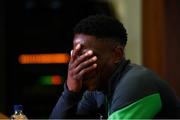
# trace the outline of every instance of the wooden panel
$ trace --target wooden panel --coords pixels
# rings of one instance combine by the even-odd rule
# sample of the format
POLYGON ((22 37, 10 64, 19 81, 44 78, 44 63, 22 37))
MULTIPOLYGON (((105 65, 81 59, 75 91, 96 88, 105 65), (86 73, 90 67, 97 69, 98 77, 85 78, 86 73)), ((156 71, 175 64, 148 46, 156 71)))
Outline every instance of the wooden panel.
POLYGON ((179 96, 180 96, 180 87, 179 89, 180 81, 180 65, 179 60, 180 62, 180 52, 179 54, 180 49, 179 44, 180 46, 180 23, 179 25, 180 17, 180 1, 178 0, 143 0, 142 8, 143 14, 143 31, 143 64, 154 71, 171 84, 174 88, 179 96))
POLYGON ((174 87, 180 96, 180 61, 180 1, 178 0, 166 0, 166 12, 165 10, 166 16, 166 20, 167 32, 166 36, 167 48, 167 54, 166 58, 167 62, 167 68, 166 68, 168 72, 167 76, 166 76, 167 78, 174 87))
POLYGON ((165 41, 165 28, 164 5, 163 1, 165 0, 143 0, 143 14, 142 12, 143 18, 143 26, 142 30, 143 38, 143 64, 154 71, 162 77, 165 78, 166 74, 165 65, 166 62, 165 55, 166 46, 165 41))

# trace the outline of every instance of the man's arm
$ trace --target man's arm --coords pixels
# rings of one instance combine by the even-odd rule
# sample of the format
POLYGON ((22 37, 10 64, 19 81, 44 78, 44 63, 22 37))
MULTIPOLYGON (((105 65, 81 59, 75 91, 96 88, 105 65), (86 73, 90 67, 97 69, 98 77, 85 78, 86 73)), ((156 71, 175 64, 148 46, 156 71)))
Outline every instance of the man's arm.
POLYGON ((76 113, 77 111, 77 107, 82 95, 78 93, 70 92, 67 88, 65 84, 64 89, 64 90, 61 96, 55 106, 50 116, 50 119, 55 119, 70 118, 75 118, 77 117, 76 113))
POLYGON ((82 93, 76 93, 68 91, 68 90, 65 84, 64 91, 59 99, 52 112, 50 116, 50 119, 54 119, 71 118, 88 118, 94 119, 100 118, 100 116, 103 112, 104 114, 104 109, 102 108, 104 104, 104 96, 102 93, 95 91, 85 91, 82 97, 82 93))
POLYGON ((71 52, 71 57, 68 68, 68 75, 64 91, 58 101, 50 117, 51 118, 76 118, 77 116, 77 107, 82 95, 81 93, 83 86, 83 82, 85 75, 97 68, 97 64, 95 63, 97 59, 97 57, 93 56, 93 52, 92 50, 88 50, 88 51, 82 54, 81 49, 81 45, 79 44, 77 44, 73 50, 71 52))
POLYGON ((66 83, 64 86, 64 91, 63 91, 61 96, 53 109, 53 110, 50 116, 50 119, 55 119, 70 118, 76 118, 76 115, 77 107, 82 95, 78 93, 72 92, 70 92, 67 88, 66 83))

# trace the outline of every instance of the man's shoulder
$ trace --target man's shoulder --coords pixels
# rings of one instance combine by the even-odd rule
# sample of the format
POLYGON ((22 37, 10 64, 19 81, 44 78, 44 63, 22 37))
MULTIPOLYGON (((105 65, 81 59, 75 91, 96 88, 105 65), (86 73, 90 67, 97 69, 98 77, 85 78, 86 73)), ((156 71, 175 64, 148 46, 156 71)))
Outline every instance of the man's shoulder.
POLYGON ((135 64, 129 64, 129 66, 125 69, 127 70, 121 78, 118 78, 118 82, 117 83, 114 87, 115 87, 115 90, 113 94, 113 99, 121 98, 123 98, 119 96, 123 96, 137 98, 135 97, 140 96, 139 98, 146 95, 153 93, 155 93, 158 89, 157 87, 159 83, 161 80, 157 75, 152 72, 147 68, 143 66, 135 64))
POLYGON ((144 97, 145 97, 152 94, 157 93, 158 89, 157 88, 158 81, 160 80, 152 71, 147 68, 143 66, 135 64, 130 64, 125 68, 124 72, 125 71, 122 77, 118 79, 118 83, 115 85, 115 89, 112 96, 112 100, 111 104, 112 106, 111 110, 114 111, 128 105, 132 104, 132 103, 141 99, 144 97))
POLYGON ((151 79, 149 80, 156 79, 160 79, 158 75, 153 72, 148 68, 144 66, 136 64, 129 64, 125 70, 126 70, 126 71, 122 78, 121 79, 131 80, 135 81, 133 80, 147 80, 151 79))

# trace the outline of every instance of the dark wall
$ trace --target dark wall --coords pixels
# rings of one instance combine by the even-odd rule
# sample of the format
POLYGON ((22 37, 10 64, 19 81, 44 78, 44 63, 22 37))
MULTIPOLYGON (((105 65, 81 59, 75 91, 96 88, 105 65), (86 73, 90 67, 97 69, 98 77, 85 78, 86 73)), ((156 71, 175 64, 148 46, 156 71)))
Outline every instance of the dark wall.
POLYGON ((3 5, 4 5, 3 1, 1 0, 0 1, 0 99, 1 97, 0 104, 0 112, 6 112, 4 111, 5 107, 6 97, 5 98, 6 92, 6 74, 5 70, 6 72, 5 57, 5 50, 6 52, 5 45, 6 45, 5 42, 5 23, 6 25, 5 16, 5 10, 3 5))

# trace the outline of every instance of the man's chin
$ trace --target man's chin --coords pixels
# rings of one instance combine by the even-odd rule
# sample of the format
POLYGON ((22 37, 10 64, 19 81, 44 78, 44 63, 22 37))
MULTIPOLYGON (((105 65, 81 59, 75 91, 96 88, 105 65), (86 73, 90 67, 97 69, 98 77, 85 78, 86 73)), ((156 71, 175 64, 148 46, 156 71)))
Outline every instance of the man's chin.
POLYGON ((87 86, 87 90, 90 91, 100 91, 102 92, 107 91, 102 87, 104 86, 99 86, 96 85, 92 86, 87 86))
POLYGON ((90 87, 86 90, 91 91, 96 91, 97 90, 96 87, 90 87))
POLYGON ((85 87, 90 91, 95 91, 97 88, 97 79, 95 78, 91 79, 93 78, 89 79, 86 79, 84 82, 85 87))
POLYGON ((101 92, 106 91, 107 86, 106 88, 105 84, 101 83, 98 83, 100 82, 96 79, 90 79, 92 80, 87 80, 85 83, 86 88, 90 91, 95 91, 95 90, 99 91, 103 91, 101 92))

